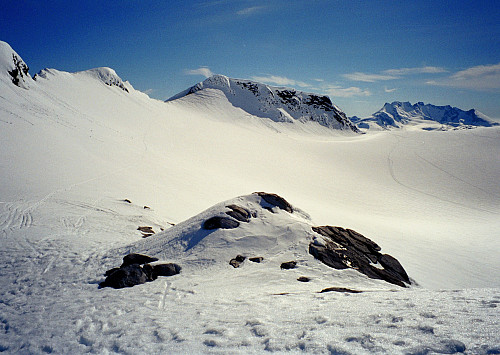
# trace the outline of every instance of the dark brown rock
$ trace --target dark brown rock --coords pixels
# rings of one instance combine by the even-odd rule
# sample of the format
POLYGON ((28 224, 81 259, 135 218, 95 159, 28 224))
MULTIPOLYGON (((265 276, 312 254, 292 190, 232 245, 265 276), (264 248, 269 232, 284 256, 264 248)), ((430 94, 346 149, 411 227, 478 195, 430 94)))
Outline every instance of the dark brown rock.
POLYGON ((171 276, 179 274, 181 270, 180 266, 174 263, 167 263, 165 264, 157 264, 152 267, 153 269, 153 273, 152 274, 155 279, 159 276, 171 276))
POLYGON ((149 234, 153 234, 155 233, 153 229, 151 228, 153 227, 147 226, 140 226, 136 229, 144 233, 149 234))
POLYGON ((113 268, 109 270, 108 270, 104 273, 104 277, 105 275, 106 277, 110 275, 116 271, 120 269, 118 268, 113 268))
POLYGON ((123 262, 121 266, 122 267, 129 265, 136 264, 143 264, 153 262, 158 260, 158 258, 152 257, 145 255, 133 253, 127 255, 123 258, 123 262))
POLYGON ((326 288, 320 291, 319 293, 332 292, 353 293, 361 293, 364 291, 355 290, 347 288, 339 287, 328 287, 330 288, 326 288))
POLYGON ((252 257, 248 259, 252 262, 258 263, 262 262, 264 258, 262 257, 252 257))
POLYGON ((389 255, 380 253, 381 248, 374 242, 359 233, 352 230, 339 227, 329 226, 323 226, 319 227, 312 227, 313 231, 325 237, 325 245, 319 245, 316 243, 310 243, 309 248, 309 253, 330 267, 338 269, 352 268, 362 273, 371 278, 384 280, 388 282, 402 287, 406 287, 405 283, 410 284, 409 278, 402 266, 395 258, 389 255), (373 263, 379 263, 383 268, 373 267, 373 263))
POLYGON ((203 228, 207 230, 211 230, 220 228, 225 229, 233 229, 238 227, 240 223, 234 219, 227 217, 215 216, 210 218, 203 223, 203 228))
POLYGON ((283 269, 293 269, 297 267, 297 262, 295 261, 288 261, 290 262, 285 262, 281 264, 280 268, 283 269))
POLYGON ((137 264, 127 265, 128 266, 121 267, 117 270, 113 272, 98 286, 105 287, 119 288, 130 287, 144 283, 149 280, 147 276, 144 272, 140 265, 137 264))
POLYGON ((276 194, 261 192, 257 192, 256 194, 260 196, 264 201, 273 206, 275 206, 290 213, 293 213, 293 207, 282 197, 276 194))
POLYGON ((242 207, 235 205, 228 205, 230 206, 226 206, 226 207, 231 209, 231 211, 226 212, 226 214, 232 217, 241 222, 245 222, 248 223, 251 217, 251 215, 249 211, 242 207))
POLYGON ((236 257, 230 260, 229 264, 235 268, 238 268, 243 262, 247 258, 241 255, 237 255, 236 257))
POLYGON ((302 276, 298 278, 297 277, 297 281, 302 282, 309 282, 310 280, 310 278, 302 276))

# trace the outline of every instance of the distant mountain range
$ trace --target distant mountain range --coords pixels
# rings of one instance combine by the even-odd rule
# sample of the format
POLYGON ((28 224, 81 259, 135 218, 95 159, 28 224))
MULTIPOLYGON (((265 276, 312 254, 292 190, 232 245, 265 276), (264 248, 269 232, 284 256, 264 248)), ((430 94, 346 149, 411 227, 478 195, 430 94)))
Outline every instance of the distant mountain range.
MULTIPOLYGON (((437 106, 420 102, 413 105, 409 102, 402 102, 397 101, 390 103, 386 103, 383 108, 376 112, 370 117, 362 119, 355 116, 350 118, 352 122, 362 129, 393 129, 401 128, 406 125, 412 125, 420 123, 429 123, 442 125, 441 129, 446 128, 481 126, 489 127, 498 124, 485 115, 474 109, 465 111, 455 107, 448 106, 437 106)), ((427 127, 426 129, 433 129, 433 127, 427 127)))
MULTIPOLYGON (((487 127, 499 124, 490 118, 474 109, 466 111, 450 106, 437 106, 420 102, 413 105, 409 102, 398 102, 386 103, 381 109, 367 118, 349 117, 337 106, 327 96, 299 91, 292 88, 273 87, 265 84, 247 80, 235 79, 222 75, 214 75, 166 100, 171 101, 208 90, 220 90, 233 106, 241 109, 251 115, 269 119, 275 122, 298 123, 315 122, 325 127, 338 130, 358 133, 362 130, 377 130, 398 129, 408 125, 428 124, 420 128, 431 130, 440 129, 469 128, 479 126, 487 127)), ((45 69, 31 78, 28 66, 16 52, 6 43, 0 41, 0 75, 17 86, 28 90, 32 83, 40 78, 45 79, 63 73, 53 69, 45 69)), ((75 77, 84 76, 99 80, 109 86, 116 86, 126 92, 133 89, 131 84, 121 79, 112 68, 102 67, 74 73, 75 77)))

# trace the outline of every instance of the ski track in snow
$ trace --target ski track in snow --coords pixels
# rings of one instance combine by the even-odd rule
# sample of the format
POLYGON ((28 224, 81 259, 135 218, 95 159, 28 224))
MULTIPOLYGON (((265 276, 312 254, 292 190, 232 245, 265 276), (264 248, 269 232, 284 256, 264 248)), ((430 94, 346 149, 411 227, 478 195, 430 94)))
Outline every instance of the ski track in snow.
MULTIPOLYGON (((396 171, 394 167, 394 160, 393 156, 395 152, 398 148, 402 140, 406 138, 405 136, 397 134, 391 132, 391 135, 396 137, 397 140, 390 151, 387 156, 387 163, 389 172, 394 182, 395 182, 401 186, 413 191, 439 200, 445 202, 469 209, 475 210, 481 212, 485 212, 493 214, 500 214, 499 212, 481 208, 476 206, 467 205, 450 199, 445 198, 436 194, 430 193, 407 184, 403 183, 397 176, 396 171)), ((460 178, 459 178, 436 165, 423 158, 416 153, 414 155, 427 163, 432 167, 438 170, 459 181, 478 189, 487 194, 491 193, 478 187, 460 178)))

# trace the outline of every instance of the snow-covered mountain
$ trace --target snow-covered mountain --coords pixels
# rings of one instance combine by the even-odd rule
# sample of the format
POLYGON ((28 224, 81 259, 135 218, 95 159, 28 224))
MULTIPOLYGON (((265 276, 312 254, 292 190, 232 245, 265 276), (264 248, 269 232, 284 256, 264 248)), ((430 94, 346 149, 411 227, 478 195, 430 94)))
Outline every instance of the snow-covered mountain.
POLYGON ((15 85, 25 89, 29 88, 32 79, 29 73, 29 68, 19 55, 14 51, 8 43, 0 41, 0 77, 5 80, 10 81, 15 85))
POLYGON ((427 124, 423 129, 441 129, 461 127, 473 127, 480 126, 489 127, 498 124, 485 115, 474 109, 464 111, 458 108, 449 106, 437 106, 420 102, 413 105, 409 102, 397 102, 387 103, 378 111, 368 118, 351 117, 351 119, 359 128, 366 129, 383 129, 400 128, 406 125, 427 124))
POLYGON ((343 111, 331 102, 330 97, 298 91, 294 89, 273 87, 253 81, 229 78, 223 75, 214 75, 188 89, 183 91, 167 100, 172 101, 203 90, 215 89, 223 92, 231 104, 254 116, 268 118, 276 122, 285 122, 292 123, 296 121, 302 122, 313 121, 329 128, 358 132, 356 126, 352 124, 343 111))
POLYGON ((453 353, 486 354, 499 353, 498 308, 500 297, 500 247, 497 236, 500 229, 500 127, 430 132, 423 130, 384 131, 373 134, 351 134, 310 121, 291 124, 253 115, 231 103, 223 90, 205 89, 169 102, 153 100, 105 67, 75 74, 48 68, 31 80, 19 55, 0 42, 0 181, 0 350, 3 354, 86 353, 215 353, 238 354, 273 352, 344 354, 448 354, 453 353), (163 263, 175 262, 182 268, 180 273, 125 289, 99 288, 105 271, 118 266, 129 252, 149 254, 163 263), (380 274, 391 259, 377 254, 378 248, 398 259, 413 282, 405 288, 359 273, 361 264, 380 274), (362 240, 359 233, 371 239, 371 251, 360 265, 341 257, 350 253, 342 241, 331 239, 334 229, 342 236, 362 240), (212 228, 204 224, 213 217, 233 216, 249 213, 236 229, 212 228), (286 198, 292 209, 269 206, 251 191, 272 191, 286 198), (326 246, 354 268, 331 269, 340 260, 323 257, 326 246), (229 263, 239 255, 247 257, 237 269, 229 263), (281 270, 281 262, 296 261, 296 268, 281 270))

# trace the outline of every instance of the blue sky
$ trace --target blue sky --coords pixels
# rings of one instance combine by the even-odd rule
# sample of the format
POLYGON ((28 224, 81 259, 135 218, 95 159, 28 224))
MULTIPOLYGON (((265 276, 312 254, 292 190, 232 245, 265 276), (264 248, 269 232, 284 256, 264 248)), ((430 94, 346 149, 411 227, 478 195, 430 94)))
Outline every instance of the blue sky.
POLYGON ((0 11, 0 39, 9 43, 26 61, 32 74, 46 67, 69 71, 79 71, 101 66, 113 67, 124 80, 129 80, 135 88, 148 93, 152 98, 165 99, 215 73, 237 78, 253 79, 273 85, 294 87, 301 90, 326 94, 349 115, 367 116, 382 107, 385 101, 422 101, 439 105, 450 105, 465 109, 475 108, 493 118, 500 118, 500 5, 498 1, 457 1, 423 0, 415 1, 299 0, 277 0, 257 1, 243 0, 155 1, 143 0, 73 1, 5 0, 0 11))

